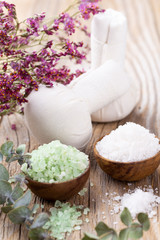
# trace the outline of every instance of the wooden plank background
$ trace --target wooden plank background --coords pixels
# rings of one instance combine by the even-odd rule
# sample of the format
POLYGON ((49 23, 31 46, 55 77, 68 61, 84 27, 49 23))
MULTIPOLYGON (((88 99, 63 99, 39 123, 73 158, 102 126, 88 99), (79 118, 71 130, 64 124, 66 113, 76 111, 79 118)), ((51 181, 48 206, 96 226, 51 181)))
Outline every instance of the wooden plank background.
MULTIPOLYGON (((105 124, 94 124, 93 132, 93 136, 86 149, 86 153, 89 154, 91 161, 91 170, 90 179, 87 184, 88 191, 84 197, 76 196, 70 200, 71 203, 82 204, 86 207, 89 207, 91 211, 89 215, 90 223, 83 223, 81 231, 77 231, 67 240, 81 240, 84 231, 93 232, 94 227, 98 221, 103 220, 103 212, 104 210, 106 218, 104 221, 114 228, 114 222, 117 221, 116 229, 120 229, 123 225, 119 221, 119 215, 109 215, 111 207, 106 202, 105 192, 109 192, 111 199, 113 191, 121 194, 125 193, 129 188, 133 189, 134 187, 148 185, 152 185, 153 189, 158 188, 158 193, 160 196, 160 166, 154 174, 141 181, 133 183, 130 187, 127 183, 123 183, 114 180, 101 171, 97 164, 93 155, 93 144, 98 138, 116 128, 118 125, 123 124, 127 121, 132 121, 143 125, 158 136, 160 136, 160 0, 102 0, 101 5, 105 8, 113 8, 123 12, 127 16, 129 29, 128 40, 126 66, 127 70, 140 87, 140 100, 135 110, 126 118, 121 121, 105 124), (93 187, 89 186, 91 181, 94 185, 93 187)), ((15 145, 25 143, 29 152, 38 147, 38 143, 26 127, 23 118, 18 115, 12 115, 1 120, 0 125, 0 143, 2 143, 8 138, 13 141, 15 145), (16 131, 11 130, 11 124, 15 123, 17 127, 16 131)), ((23 19, 30 16, 34 13, 47 12, 47 16, 53 16, 65 8, 72 0, 8 0, 8 2, 13 2, 17 7, 19 18, 23 19)), ((23 227, 12 224, 4 214, 0 214, 0 239, 5 240, 22 240, 27 239, 27 232, 23 227)), ((160 206, 157 209, 157 217, 156 222, 152 221, 150 231, 145 234, 143 240, 160 240, 160 206)), ((33 197, 33 203, 45 203, 45 210, 54 205, 52 202, 48 203, 36 197, 33 197)), ((18 164, 11 164, 9 168, 11 174, 20 172, 18 164)))

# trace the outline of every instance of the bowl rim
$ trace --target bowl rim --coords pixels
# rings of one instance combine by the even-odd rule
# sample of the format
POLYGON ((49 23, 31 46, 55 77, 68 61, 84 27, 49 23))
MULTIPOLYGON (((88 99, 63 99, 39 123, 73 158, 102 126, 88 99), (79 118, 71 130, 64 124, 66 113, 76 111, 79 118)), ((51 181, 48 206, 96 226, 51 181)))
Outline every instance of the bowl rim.
POLYGON ((47 185, 45 186, 49 185, 50 186, 54 185, 58 185, 71 182, 74 180, 77 180, 87 173, 89 171, 90 171, 91 166, 91 162, 89 158, 88 157, 88 161, 89 163, 87 167, 84 172, 75 178, 65 181, 61 182, 55 182, 51 183, 47 182, 40 182, 36 180, 33 180, 32 177, 31 179, 29 175, 26 175, 26 173, 23 174, 25 174, 25 178, 27 181, 31 181, 35 183, 47 185))
MULTIPOLYGON (((160 154, 160 151, 158 152, 153 156, 149 158, 138 161, 123 162, 119 161, 111 160, 104 157, 100 155, 97 149, 96 148, 97 143, 103 138, 107 135, 111 134, 109 133, 107 134, 106 134, 98 139, 94 144, 94 154, 101 159, 105 161, 106 161, 117 164, 122 164, 126 165, 133 164, 138 164, 149 161, 150 160, 154 158, 160 154)), ((159 140, 160 142, 160 138, 157 137, 157 136, 154 136, 159 139, 159 140)))

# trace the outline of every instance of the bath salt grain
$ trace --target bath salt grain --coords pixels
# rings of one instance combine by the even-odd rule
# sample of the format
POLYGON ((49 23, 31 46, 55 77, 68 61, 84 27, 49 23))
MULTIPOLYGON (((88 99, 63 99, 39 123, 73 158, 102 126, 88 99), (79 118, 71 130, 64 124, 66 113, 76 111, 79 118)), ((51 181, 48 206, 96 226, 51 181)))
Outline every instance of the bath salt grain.
POLYGON ((155 137, 155 135, 149 132, 150 131, 144 128, 144 127, 134 123, 130 122, 129 122, 122 126, 120 126, 115 130, 114 130, 108 135, 107 135, 100 141, 96 144, 96 148, 100 155, 108 159, 116 161, 125 162, 139 161, 152 157, 160 151, 160 148, 159 139, 155 137))
POLYGON ((82 215, 80 211, 78 210, 79 206, 74 206, 76 205, 71 206, 70 203, 61 203, 61 202, 57 200, 54 207, 50 209, 51 215, 48 221, 43 227, 43 228, 48 230, 51 232, 50 235, 58 240, 62 240, 65 238, 65 234, 68 233, 68 235, 71 234, 72 231, 81 229, 82 220, 78 218, 82 215))
POLYGON ((131 213, 131 214, 134 219, 138 213, 142 212, 147 213, 149 218, 152 218, 156 216, 157 214, 156 208, 159 206, 160 202, 160 197, 154 194, 153 188, 147 187, 140 188, 137 188, 133 190, 130 190, 129 188, 128 192, 120 196, 118 194, 113 198, 112 199, 107 201, 107 204, 113 206, 110 212, 111 215, 116 214, 118 214, 121 210, 122 212, 124 208, 127 207, 131 213))
POLYGON ((152 209, 160 204, 160 197, 154 195, 152 191, 146 192, 140 189, 136 189, 132 194, 127 194, 129 193, 124 194, 121 200, 121 209, 123 209, 126 207, 128 208, 131 213, 132 217, 135 218, 137 214, 141 212, 148 213, 149 218, 151 218, 156 215, 156 211, 152 209))
POLYGON ((81 152, 77 149, 71 146, 67 146, 67 145, 61 143, 60 141, 56 140, 38 147, 38 149, 32 151, 31 156, 30 163, 31 161, 31 168, 28 168, 28 164, 24 163, 20 169, 35 181, 51 183, 58 182, 62 182, 70 180, 75 178, 81 175, 86 170, 89 165, 89 161, 88 157, 85 153, 81 152))

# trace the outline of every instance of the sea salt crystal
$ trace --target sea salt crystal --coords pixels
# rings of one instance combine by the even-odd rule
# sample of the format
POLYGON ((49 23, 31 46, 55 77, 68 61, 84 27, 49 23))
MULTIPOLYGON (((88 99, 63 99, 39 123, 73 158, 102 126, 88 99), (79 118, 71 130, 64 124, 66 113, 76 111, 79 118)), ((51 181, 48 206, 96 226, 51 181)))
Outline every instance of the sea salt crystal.
POLYGON ((86 223, 89 223, 89 219, 87 217, 85 220, 86 223))
POLYGON ((119 196, 117 196, 112 199, 115 201, 120 201, 121 199, 121 197, 119 196))
POLYGON ((157 200, 158 202, 160 201, 160 197, 157 196, 153 194, 154 193, 149 191, 147 192, 142 191, 144 190, 139 189, 135 189, 135 191, 131 194, 127 194, 129 193, 124 194, 121 199, 121 209, 123 210, 124 207, 127 207, 131 213, 132 217, 135 218, 138 213, 143 212, 148 213, 149 217, 151 218, 156 215, 156 211, 152 209, 158 205, 158 203, 156 204, 157 200))
POLYGON ((131 213, 132 217, 135 218, 138 213, 142 212, 147 213, 149 218, 152 218, 156 216, 157 214, 156 208, 157 208, 160 203, 160 197, 154 194, 155 191, 149 187, 145 186, 145 190, 144 192, 143 187, 137 187, 136 189, 132 190, 129 189, 127 193, 126 192, 123 196, 119 196, 118 194, 113 198, 112 199, 112 203, 111 205, 111 200, 108 200, 107 203, 112 206, 112 209, 110 211, 110 215, 118 214, 121 210, 122 212, 124 208, 127 207, 131 213))
POLYGON ((114 225, 118 224, 118 222, 113 222, 114 225))
POLYGON ((87 191, 87 188, 83 188, 78 194, 81 196, 84 196, 87 191))
POLYGON ((83 212, 84 216, 85 215, 89 214, 87 213, 91 211, 90 210, 89 208, 85 208, 83 212))
POLYGON ((95 185, 91 182, 90 185, 92 187, 95 185))
POLYGON ((108 159, 116 161, 125 162, 140 161, 153 156, 159 152, 160 150, 160 146, 158 138, 156 138, 154 134, 151 134, 148 130, 141 126, 137 124, 130 122, 129 122, 122 126, 120 126, 115 130, 113 130, 110 134, 105 136, 103 139, 96 144, 96 148, 100 155, 108 159))

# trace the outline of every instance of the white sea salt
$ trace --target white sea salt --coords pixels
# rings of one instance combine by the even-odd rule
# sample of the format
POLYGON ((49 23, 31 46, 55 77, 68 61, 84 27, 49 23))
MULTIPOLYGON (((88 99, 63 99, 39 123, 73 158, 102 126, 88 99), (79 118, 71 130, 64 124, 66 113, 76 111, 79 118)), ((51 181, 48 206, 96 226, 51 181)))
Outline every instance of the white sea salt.
POLYGON ((139 188, 134 189, 136 190, 131 191, 131 190, 126 193, 122 196, 117 195, 116 197, 111 200, 116 201, 116 204, 115 204, 112 202, 113 209, 109 210, 111 215, 119 213, 119 211, 123 211, 124 208, 127 207, 131 213, 132 217, 135 218, 138 213, 143 212, 148 214, 149 218, 151 218, 155 217, 157 213, 156 208, 160 203, 160 197, 154 194, 154 193, 153 189, 147 188, 145 188, 145 191, 139 188), (116 199, 119 199, 119 202, 117 202, 116 199))
POLYGON ((97 143, 96 148, 100 155, 108 159, 116 161, 124 162, 128 162, 144 160, 144 159, 152 157, 160 151, 160 146, 158 138, 156 138, 154 134, 150 133, 149 130, 145 129, 144 127, 137 124, 135 123, 129 122, 122 126, 120 126, 115 130, 113 130, 110 134, 105 136, 102 140, 97 143))

